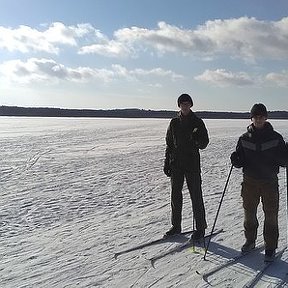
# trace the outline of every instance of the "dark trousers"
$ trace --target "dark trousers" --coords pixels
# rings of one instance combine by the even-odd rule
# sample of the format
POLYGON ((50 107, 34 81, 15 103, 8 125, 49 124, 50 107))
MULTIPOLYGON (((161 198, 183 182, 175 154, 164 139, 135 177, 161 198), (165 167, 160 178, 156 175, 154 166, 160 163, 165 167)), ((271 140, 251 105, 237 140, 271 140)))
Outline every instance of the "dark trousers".
POLYGON ((202 194, 201 183, 202 183, 201 176, 199 172, 186 172, 181 170, 172 171, 171 180, 171 201, 172 213, 171 220, 173 226, 181 228, 182 214, 183 198, 182 191, 185 177, 192 203, 192 208, 197 230, 202 230, 207 228, 207 225, 205 217, 205 211, 202 194))
POLYGON ((247 241, 255 241, 257 237, 257 229, 259 225, 257 217, 257 209, 261 199, 264 214, 264 225, 263 232, 265 245, 265 249, 276 249, 278 244, 279 233, 278 222, 279 200, 279 196, 278 181, 277 179, 269 181, 257 180, 250 177, 244 176, 244 179, 242 185, 241 195, 243 200, 244 216, 244 233, 247 241))

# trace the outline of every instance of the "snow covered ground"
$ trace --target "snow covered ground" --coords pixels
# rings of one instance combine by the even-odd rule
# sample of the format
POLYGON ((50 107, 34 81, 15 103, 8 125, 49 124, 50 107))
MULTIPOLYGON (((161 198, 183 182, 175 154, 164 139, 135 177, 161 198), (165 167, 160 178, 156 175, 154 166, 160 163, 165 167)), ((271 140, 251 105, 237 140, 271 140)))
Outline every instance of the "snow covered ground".
MULTIPOLYGON (((210 249, 204 262, 202 248, 183 250, 159 259, 153 268, 148 259, 186 240, 185 236, 123 255, 114 260, 114 253, 161 237, 170 226, 170 180, 162 173, 166 129, 170 120, 164 119, 100 119, 0 117, 0 287, 166 287, 242 287, 257 271, 263 264, 263 251, 245 258, 234 265, 222 269, 204 281, 196 271, 204 272, 236 255, 244 241, 242 224, 243 218, 240 193, 241 170, 233 169, 216 227, 226 230, 211 240, 210 249)), ((210 232, 230 168, 229 156, 234 149, 238 138, 245 130, 250 120, 205 120, 210 136, 210 144, 202 153, 202 173, 204 198, 210 232)), ((273 287, 288 274, 288 251, 286 250, 281 259, 271 266, 255 287, 273 287)), ((287 207, 285 170, 281 169, 279 176, 281 196, 279 219, 280 227, 279 249, 287 244, 287 207)), ((184 190, 183 225, 184 231, 192 228, 190 199, 185 185, 184 190)), ((288 140, 288 120, 270 120, 276 129, 288 140)), ((259 244, 263 241, 261 224, 258 235, 259 244)), ((259 218, 263 219, 262 210, 259 206, 259 218)))

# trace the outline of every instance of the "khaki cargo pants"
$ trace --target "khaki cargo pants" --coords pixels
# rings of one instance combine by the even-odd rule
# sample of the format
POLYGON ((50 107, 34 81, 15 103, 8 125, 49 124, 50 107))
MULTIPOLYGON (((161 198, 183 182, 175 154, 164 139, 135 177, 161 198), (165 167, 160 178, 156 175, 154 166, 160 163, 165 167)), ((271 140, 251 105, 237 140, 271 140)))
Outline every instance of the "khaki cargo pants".
POLYGON ((256 240, 257 236, 257 229, 259 225, 257 218, 257 208, 261 199, 264 214, 264 227, 263 232, 265 245, 265 249, 276 249, 278 244, 279 232, 278 223, 279 197, 278 180, 277 178, 270 181, 258 180, 244 175, 242 186, 241 195, 243 200, 244 216, 244 233, 247 241, 252 242, 256 240))

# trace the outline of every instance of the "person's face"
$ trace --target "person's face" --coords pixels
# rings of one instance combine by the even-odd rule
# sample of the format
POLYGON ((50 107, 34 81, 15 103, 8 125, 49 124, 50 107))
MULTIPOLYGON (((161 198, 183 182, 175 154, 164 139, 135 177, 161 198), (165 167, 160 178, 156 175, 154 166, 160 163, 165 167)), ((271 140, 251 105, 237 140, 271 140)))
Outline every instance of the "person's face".
POLYGON ((181 102, 180 105, 180 110, 182 114, 182 115, 187 116, 189 114, 190 110, 190 109, 192 106, 190 102, 188 101, 184 101, 186 102, 181 102))
POLYGON ((257 129, 262 129, 264 127, 265 123, 265 122, 267 119, 267 117, 262 115, 254 115, 256 116, 252 117, 252 122, 257 129))

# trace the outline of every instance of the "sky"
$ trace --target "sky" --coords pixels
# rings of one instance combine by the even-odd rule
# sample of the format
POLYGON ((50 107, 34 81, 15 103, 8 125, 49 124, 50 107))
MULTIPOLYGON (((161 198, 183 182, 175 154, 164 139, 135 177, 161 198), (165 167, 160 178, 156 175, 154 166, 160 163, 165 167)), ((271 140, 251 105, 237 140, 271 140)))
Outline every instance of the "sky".
POLYGON ((288 0, 243 0, 239 1, 227 0, 147 0, 143 1, 127 0, 0 0, 0 105, 31 107, 49 107, 87 109, 98 109, 133 108, 159 110, 177 110, 177 98, 183 93, 188 93, 193 98, 195 111, 249 111, 253 103, 264 103, 269 111, 288 110, 288 0))

